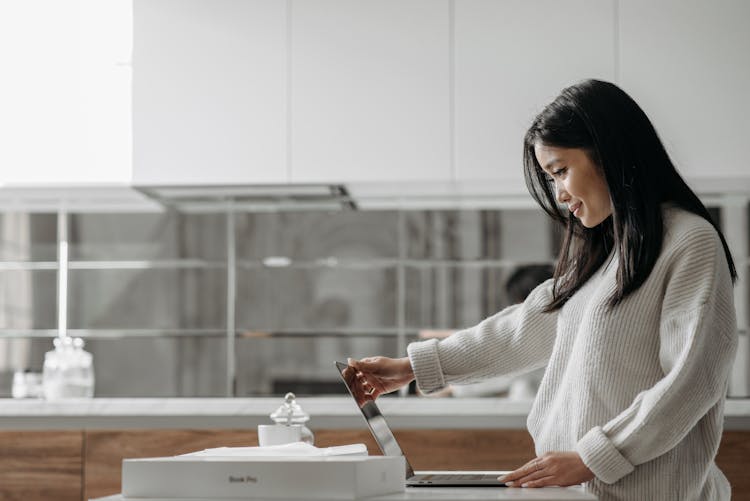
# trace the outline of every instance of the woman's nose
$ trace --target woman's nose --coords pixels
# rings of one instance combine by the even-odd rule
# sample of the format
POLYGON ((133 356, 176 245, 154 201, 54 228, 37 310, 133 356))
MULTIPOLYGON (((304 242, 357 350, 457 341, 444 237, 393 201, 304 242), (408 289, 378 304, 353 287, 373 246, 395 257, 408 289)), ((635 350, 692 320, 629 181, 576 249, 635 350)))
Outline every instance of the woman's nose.
POLYGON ((556 198, 559 203, 563 203, 567 202, 570 198, 570 196, 564 188, 561 183, 556 183, 555 187, 556 193, 556 198))

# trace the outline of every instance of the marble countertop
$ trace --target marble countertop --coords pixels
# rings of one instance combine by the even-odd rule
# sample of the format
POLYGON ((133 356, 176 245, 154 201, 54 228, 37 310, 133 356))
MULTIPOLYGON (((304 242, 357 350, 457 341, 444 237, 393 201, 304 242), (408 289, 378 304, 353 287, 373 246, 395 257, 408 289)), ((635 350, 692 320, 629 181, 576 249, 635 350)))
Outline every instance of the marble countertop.
MULTIPOLYGON (((405 492, 396 494, 363 498, 359 499, 370 501, 455 501, 462 500, 473 501, 518 500, 553 501, 596 500, 596 496, 583 492, 581 488, 577 487, 549 487, 541 489, 519 489, 464 487, 446 487, 442 488, 428 487, 421 487, 407 488, 405 492)), ((93 501, 127 501, 121 494, 90 500, 93 501)))
MULTIPOLYGON (((283 398, 96 398, 53 401, 33 399, 0 399, 0 429, 65 429, 182 428, 254 428, 259 424, 270 423, 269 415, 283 402, 283 398)), ((432 428, 471 429, 492 428, 525 429, 526 417, 531 408, 532 400, 512 400, 500 398, 435 398, 413 397, 400 398, 395 396, 379 398, 378 405, 392 427, 399 429, 428 429, 432 428)), ((296 400, 311 417, 309 428, 365 428, 365 423, 351 397, 301 397, 296 400)), ((750 399, 728 399, 725 411, 725 429, 750 430, 750 399)))

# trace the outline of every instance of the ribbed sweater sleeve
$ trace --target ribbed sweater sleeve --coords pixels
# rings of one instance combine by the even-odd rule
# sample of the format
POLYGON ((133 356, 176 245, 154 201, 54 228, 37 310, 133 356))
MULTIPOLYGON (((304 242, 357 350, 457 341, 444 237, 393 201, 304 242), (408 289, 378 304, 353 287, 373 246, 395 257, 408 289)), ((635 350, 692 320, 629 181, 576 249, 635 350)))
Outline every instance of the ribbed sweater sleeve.
MULTIPOLYGON (((659 345, 658 358, 664 377, 653 386, 639 393, 630 406, 604 425, 592 428, 578 442, 576 448, 584 462, 601 481, 612 484, 633 471, 634 467, 658 457, 676 446, 706 413, 725 396, 729 368, 733 361, 737 343, 731 281, 722 245, 714 229, 705 224, 685 233, 659 266, 667 266, 665 270, 655 269, 652 273, 664 272, 666 278, 661 318, 659 322, 659 345)), ((631 360, 632 370, 637 370, 638 360, 631 360)))
POLYGON ((407 349, 419 388, 426 393, 437 391, 449 383, 466 383, 492 376, 541 367, 546 364, 554 345, 557 314, 543 312, 551 297, 553 282, 551 278, 534 289, 523 303, 509 307, 486 319, 474 327, 456 333, 440 341, 434 339, 410 344, 407 349))

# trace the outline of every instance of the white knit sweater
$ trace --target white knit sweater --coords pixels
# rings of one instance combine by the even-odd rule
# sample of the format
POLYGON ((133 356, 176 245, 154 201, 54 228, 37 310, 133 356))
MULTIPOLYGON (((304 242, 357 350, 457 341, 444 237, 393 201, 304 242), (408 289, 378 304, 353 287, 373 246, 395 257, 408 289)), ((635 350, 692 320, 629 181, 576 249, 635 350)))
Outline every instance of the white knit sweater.
POLYGON ((722 432, 726 387, 737 344, 737 335, 732 286, 724 251, 715 229, 703 219, 679 208, 664 208, 665 235, 661 253, 646 282, 612 310, 606 304, 615 288, 617 258, 609 259, 559 311, 542 313, 551 298, 552 279, 538 286, 522 304, 509 307, 476 325, 438 342, 433 340, 409 344, 408 352, 420 389, 430 393, 450 383, 467 383, 502 374, 546 366, 546 371, 526 424, 534 440, 537 456, 549 451, 577 451, 596 477, 584 486, 603 501, 616 500, 729 500, 730 484, 714 463, 722 432))

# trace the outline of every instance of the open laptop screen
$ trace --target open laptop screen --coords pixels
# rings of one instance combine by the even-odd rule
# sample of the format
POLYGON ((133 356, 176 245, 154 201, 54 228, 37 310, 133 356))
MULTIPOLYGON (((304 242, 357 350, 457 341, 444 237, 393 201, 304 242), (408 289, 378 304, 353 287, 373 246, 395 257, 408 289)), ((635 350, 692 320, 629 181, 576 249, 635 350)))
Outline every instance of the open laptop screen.
MULTIPOLYGON (((402 451, 391 430, 388 426, 378 407, 372 399, 364 398, 359 398, 355 395, 357 391, 353 384, 356 379, 356 369, 341 362, 335 362, 336 367, 350 394, 354 399, 361 411, 383 455, 388 456, 404 456, 402 451)), ((414 476, 414 471, 405 457, 406 473, 407 478, 414 476)))

